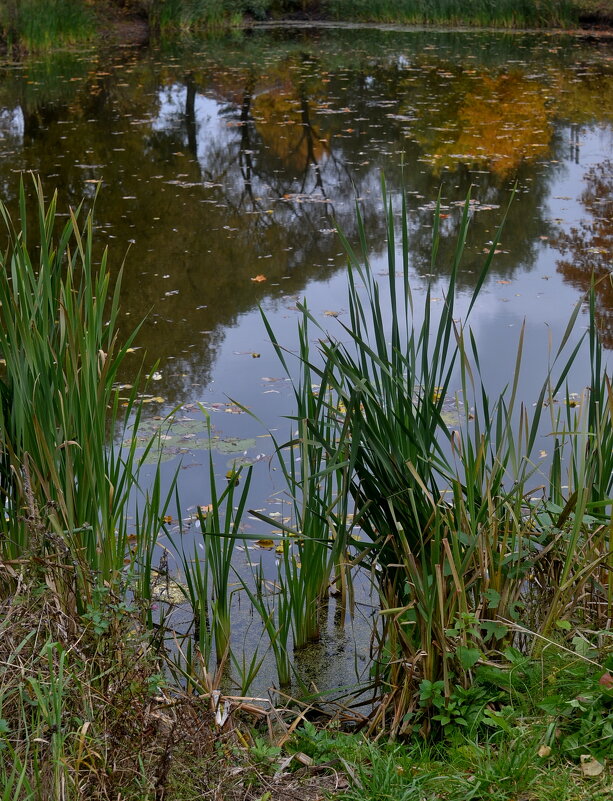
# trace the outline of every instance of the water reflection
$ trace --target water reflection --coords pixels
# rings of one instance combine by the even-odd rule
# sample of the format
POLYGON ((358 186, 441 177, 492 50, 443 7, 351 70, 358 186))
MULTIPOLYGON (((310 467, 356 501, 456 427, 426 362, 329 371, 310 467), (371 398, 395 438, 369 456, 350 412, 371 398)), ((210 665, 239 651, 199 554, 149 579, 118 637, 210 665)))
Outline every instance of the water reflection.
POLYGON ((589 216, 578 227, 572 226, 569 231, 561 231, 553 242, 560 251, 563 257, 557 262, 557 268, 567 281, 582 292, 587 292, 594 281, 595 293, 595 312, 604 343, 609 348, 613 348, 613 267, 612 263, 613 245, 613 162, 609 159, 589 169, 585 177, 585 187, 580 199, 589 216))
MULTIPOLYGON (((147 316, 140 342, 163 365, 172 358, 179 364, 163 387, 164 397, 173 404, 193 395, 193 384, 207 385, 226 332, 262 299, 271 298, 286 306, 309 284, 326 281, 346 263, 333 230, 338 222, 352 242, 357 239, 354 200, 358 197, 375 259, 385 248, 379 184, 382 169, 393 191, 404 182, 411 200, 412 269, 424 283, 449 270, 463 198, 472 190, 472 228, 459 285, 469 289, 515 184, 518 189, 494 266, 494 280, 512 281, 534 269, 543 257, 543 241, 564 251, 559 273, 576 288, 586 288, 593 268, 603 275, 608 269, 605 256, 597 259, 608 209, 597 207, 607 179, 603 159, 610 139, 603 139, 602 152, 587 155, 596 164, 588 171, 580 214, 589 218, 583 227, 574 219, 559 221, 551 202, 552 187, 575 162, 581 163, 583 131, 611 131, 613 91, 610 45, 548 35, 325 30, 260 31, 240 37, 215 39, 158 50, 120 48, 113 53, 93 51, 57 54, 21 65, 5 64, 0 73, 0 186, 4 197, 14 201, 19 171, 35 170, 73 206, 103 185, 96 207, 101 236, 112 246, 112 263, 120 263, 127 242, 134 242, 126 260, 123 307, 129 321, 147 316), (436 264, 430 264, 433 200, 441 187, 440 225, 444 235, 436 264)), ((611 296, 599 287, 598 317, 612 343, 611 296)))

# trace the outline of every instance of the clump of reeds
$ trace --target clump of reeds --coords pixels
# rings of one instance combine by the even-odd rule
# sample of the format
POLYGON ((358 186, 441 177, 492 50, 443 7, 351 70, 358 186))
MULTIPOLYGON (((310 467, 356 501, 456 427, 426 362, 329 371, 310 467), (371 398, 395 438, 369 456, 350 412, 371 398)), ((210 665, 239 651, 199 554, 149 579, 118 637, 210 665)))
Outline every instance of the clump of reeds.
POLYGON ((245 15, 258 20, 264 19, 273 4, 273 0, 166 0, 157 4, 151 9, 150 18, 153 26, 164 33, 179 32, 185 33, 205 29, 218 29, 241 24, 245 15))
POLYGON ((571 0, 482 0, 324 0, 323 7, 326 13, 337 19, 359 19, 367 21, 401 22, 411 24, 442 24, 513 27, 567 26, 576 23, 578 12, 576 3, 571 0))
MULTIPOLYGON (((530 621, 540 638, 550 636, 557 619, 578 614, 578 599, 593 598, 580 612, 592 620, 611 618, 612 584, 609 534, 613 483, 613 396, 604 365, 592 300, 587 337, 573 337, 581 304, 577 305, 561 342, 544 368, 534 405, 517 397, 523 350, 523 329, 506 389, 492 397, 480 368, 479 347, 466 321, 455 321, 456 284, 469 224, 469 204, 465 207, 442 311, 437 320, 432 315, 429 289, 423 300, 423 322, 417 322, 410 286, 407 208, 403 200, 401 236, 402 279, 397 283, 394 213, 384 189, 388 237, 388 301, 381 301, 381 290, 368 265, 365 228, 359 219, 361 256, 348 243, 350 323, 343 326, 341 341, 320 329, 319 354, 311 352, 308 325, 319 327, 304 306, 298 360, 309 380, 296 383, 301 429, 311 451, 321 449, 310 478, 323 488, 333 472, 338 475, 337 492, 351 495, 356 523, 367 533, 367 541, 347 541, 371 569, 381 604, 378 659, 384 699, 373 722, 395 733, 410 731, 428 707, 418 688, 440 682, 447 698, 457 686, 470 687, 477 665, 503 650, 530 621), (571 396, 565 382, 584 353, 590 364, 589 385, 579 403, 571 396), (553 453, 548 472, 540 465, 537 444, 544 433, 553 439, 553 453), (529 614, 528 595, 541 582, 540 605, 546 598, 547 614, 529 614), (455 397, 455 421, 444 410, 455 397), (318 382, 318 405, 313 402, 312 378, 318 382)), ((330 499, 322 516, 321 498, 307 497, 307 502, 327 524, 329 546, 334 545, 330 499)), ((494 255, 498 234, 479 276, 468 309, 468 317, 478 299, 494 255)), ((435 221, 432 264, 437 260, 439 232, 435 221)), ((290 476, 293 492, 306 486, 290 476)))
POLYGON ((140 406, 135 388, 127 401, 121 398, 116 379, 135 333, 120 344, 118 307, 121 273, 112 283, 105 253, 95 252, 92 211, 70 210, 67 221, 60 221, 55 196, 46 202, 40 181, 34 179, 32 200, 22 181, 16 219, 1 202, 0 215, 5 231, 5 246, 0 256, 0 494, 4 511, 0 521, 0 785, 8 798, 96 798, 140 783, 153 792, 148 767, 160 759, 160 741, 145 735, 158 724, 147 715, 160 677, 158 660, 150 645, 152 556, 167 501, 162 500, 158 470, 147 492, 140 488, 139 471, 145 456, 136 457, 136 435, 127 448, 114 447, 114 434, 125 440, 129 420, 133 435, 138 429, 140 406))
POLYGON ((24 46, 29 50, 43 50, 89 39, 94 35, 94 19, 91 6, 77 0, 8 0, 0 5, 0 34, 7 42, 9 46, 24 46))
MULTIPOLYGON (((70 211, 68 221, 59 226, 55 195, 46 203, 41 183, 34 181, 35 224, 29 225, 30 204, 23 182, 19 194, 19 222, 15 224, 5 204, 0 204, 7 245, 0 255, 0 352, 4 363, 0 377, 0 489, 4 510, 0 525, 0 558, 19 564, 22 559, 40 565, 42 573, 53 568, 54 584, 67 612, 91 614, 103 606, 105 591, 123 594, 125 587, 139 580, 144 594, 151 576, 146 572, 166 505, 160 494, 159 473, 146 494, 139 487, 139 471, 144 457, 137 457, 137 439, 133 436, 130 448, 113 448, 112 437, 132 423, 132 433, 139 428, 140 408, 135 388, 127 401, 121 399, 117 383, 118 372, 129 351, 134 332, 119 344, 119 299, 121 271, 113 287, 105 253, 95 254, 92 212, 70 211)), ((0 597, 10 594, 15 582, 1 582, 0 597)))

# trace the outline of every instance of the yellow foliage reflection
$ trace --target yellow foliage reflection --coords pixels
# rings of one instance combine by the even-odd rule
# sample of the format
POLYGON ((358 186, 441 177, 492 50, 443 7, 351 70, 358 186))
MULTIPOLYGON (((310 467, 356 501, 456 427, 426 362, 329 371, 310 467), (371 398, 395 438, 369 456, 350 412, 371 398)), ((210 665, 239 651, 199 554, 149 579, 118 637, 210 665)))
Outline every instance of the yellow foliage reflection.
POLYGON ((308 163, 318 163, 328 150, 329 136, 324 134, 313 124, 311 110, 312 99, 296 91, 294 87, 282 86, 258 95, 253 102, 253 116, 256 121, 256 128, 262 139, 272 153, 276 156, 288 167, 302 171, 308 163))
POLYGON ((548 107, 544 88, 519 72, 511 72, 495 76, 483 75, 474 78, 470 90, 466 92, 457 111, 453 127, 439 132, 438 141, 422 142, 426 147, 428 159, 439 168, 455 166, 459 162, 468 163, 472 166, 486 167, 499 176, 504 177, 518 168, 522 162, 530 162, 547 155, 552 135, 551 111, 548 107))

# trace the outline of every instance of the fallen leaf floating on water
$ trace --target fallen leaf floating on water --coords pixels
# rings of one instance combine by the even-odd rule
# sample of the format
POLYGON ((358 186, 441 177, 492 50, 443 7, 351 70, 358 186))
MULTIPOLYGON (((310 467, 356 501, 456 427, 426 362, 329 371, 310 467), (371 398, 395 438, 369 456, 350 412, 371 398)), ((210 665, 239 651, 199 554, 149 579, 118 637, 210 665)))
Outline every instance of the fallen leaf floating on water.
POLYGON ((257 282, 257 283, 266 281, 267 280, 266 276, 265 276, 261 274, 255 276, 250 279, 253 282, 257 282))
POLYGON ((226 472, 225 476, 227 480, 230 484, 236 485, 240 483, 240 475, 238 471, 232 468, 226 472))
POLYGON ((270 539, 258 539, 255 544, 261 548, 266 549, 272 549, 274 546, 274 541, 270 539))

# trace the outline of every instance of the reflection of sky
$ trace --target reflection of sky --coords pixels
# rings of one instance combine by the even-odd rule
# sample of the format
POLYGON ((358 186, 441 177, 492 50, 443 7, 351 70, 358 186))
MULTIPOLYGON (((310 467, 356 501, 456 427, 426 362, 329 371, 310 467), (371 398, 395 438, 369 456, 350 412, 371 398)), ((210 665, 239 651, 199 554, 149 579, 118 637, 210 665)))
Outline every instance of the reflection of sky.
MULTIPOLYGON (((491 273, 471 317, 471 325, 479 346, 483 374, 490 390, 495 393, 512 380, 520 331, 525 320, 526 333, 519 394, 529 407, 545 374, 549 358, 550 337, 553 348, 557 346, 579 296, 575 289, 560 280, 556 272, 557 253, 548 243, 543 230, 543 240, 536 245, 534 264, 516 264, 511 276, 505 272, 497 273, 497 258, 493 263, 491 273)), ((210 383, 205 387, 198 385, 197 376, 191 375, 193 396, 206 402, 223 401, 230 397, 245 404, 266 424, 288 434, 292 424, 282 418, 293 413, 292 388, 283 380, 283 371, 268 340, 258 311, 247 311, 238 317, 233 326, 226 328, 224 341, 217 356, 210 383)), ((564 162, 555 168, 543 210, 544 222, 565 227, 578 221, 585 214, 580 199, 585 171, 611 149, 612 129, 608 126, 581 128, 577 135, 569 125, 562 129, 564 162)), ((217 151, 240 139, 240 128, 228 128, 221 104, 197 93, 194 106, 197 131, 197 157, 205 175, 217 151)), ((326 281, 310 280, 298 299, 306 297, 314 315, 324 327, 339 331, 338 323, 328 315, 339 312, 341 321, 347 322, 346 275, 341 272, 326 281)), ((159 93, 160 111, 153 125, 154 131, 177 131, 187 144, 187 136, 183 125, 187 95, 186 87, 176 85, 159 93)), ((266 303, 267 312, 280 343, 291 350, 295 349, 298 315, 295 309, 296 297, 282 297, 266 303)), ((217 414, 213 421, 236 436, 253 435, 254 422, 246 416, 233 417, 217 414)), ((361 194, 378 197, 380 190, 378 171, 369 169, 362 177, 361 194)), ((425 279, 415 274, 412 281, 418 310, 425 285, 425 279)), ((378 242, 379 255, 371 253, 375 275, 386 270, 386 262, 378 242)), ((580 391, 587 378, 579 370, 569 378, 571 391, 580 391)), ((457 302, 457 317, 463 317, 470 295, 466 290, 457 302)), ((504 231, 503 239, 511 248, 516 231, 504 231)), ((438 304, 443 296, 445 286, 441 283, 433 293, 438 304)), ((502 214, 501 209, 488 213, 496 225, 502 214)), ((262 452, 270 453, 270 443, 262 439, 262 452)), ((583 331, 584 319, 578 318, 577 336, 583 331)), ((174 368, 179 372, 185 367, 178 358, 174 368)), ((256 471, 263 474, 265 469, 259 464, 256 471)), ((264 494, 267 484, 265 480, 260 489, 264 494)), ((551 165, 543 164, 542 169, 550 171, 551 165)), ((295 241, 295 247, 298 252, 302 243, 295 241)), ((401 266, 401 256, 397 254, 397 265, 401 266)), ((381 213, 380 203, 375 203, 375 208, 381 213)), ((347 202, 348 198, 339 198, 339 203, 347 202)), ((314 345, 317 332, 313 329, 314 345)))
POLYGON ((24 123, 23 112, 20 106, 13 108, 6 108, 0 109, 0 140, 7 138, 18 141, 16 143, 21 144, 23 139, 24 131, 24 123))
MULTIPOLYGON (((203 168, 207 165, 206 145, 224 141, 227 137, 227 125, 220 115, 222 104, 213 99, 197 93, 195 98, 194 107, 195 120, 198 134, 198 158, 203 168)), ((187 88, 183 85, 177 85, 162 88, 158 93, 159 108, 158 115, 152 122, 152 131, 159 132, 180 131, 185 147, 187 143, 187 133, 184 128, 187 93, 187 88)))
MULTIPOLYGON (((470 325, 477 341, 484 378, 491 392, 496 393, 512 380, 522 323, 526 325, 519 398, 530 407, 545 375, 552 354, 557 348, 580 295, 573 287, 562 281, 556 271, 557 252, 545 238, 536 247, 535 263, 528 272, 519 264, 510 281, 497 275, 495 256, 490 274, 470 318, 470 325)), ((277 425, 280 417, 293 413, 293 402, 288 382, 265 382, 262 377, 282 378, 283 370, 271 348, 258 312, 243 314, 235 326, 228 331, 206 394, 206 398, 229 396, 239 400, 247 398, 252 411, 272 426, 277 425), (260 359, 249 358, 250 351, 260 352, 260 359)), ((547 200, 546 217, 556 219, 563 217, 565 224, 574 223, 585 213, 580 200, 584 174, 591 164, 601 159, 603 142, 610 138, 611 130, 594 129, 582 131, 579 164, 569 159, 557 173, 547 200)), ((329 316, 329 312, 339 313, 338 321, 348 322, 346 274, 342 272, 325 281, 311 281, 298 298, 306 298, 313 314, 322 326, 342 336, 337 320, 329 316)), ((267 303, 266 310, 280 343, 291 350, 295 350, 298 315, 293 298, 267 303)), ((569 376, 569 389, 580 393, 587 380, 587 362, 580 360, 574 373, 569 376)), ((412 281, 418 321, 425 286, 423 277, 413 274, 412 281)), ((386 256, 371 254, 373 271, 377 275, 387 270, 386 256)), ((466 289, 457 300, 457 318, 464 317, 471 295, 466 289)), ((433 308, 438 308, 446 286, 442 281, 433 288, 433 308)), ((574 342, 585 331, 586 319, 583 314, 577 321, 574 342)), ((312 335, 314 349, 319 333, 313 326, 312 335)), ((397 252, 397 268, 401 268, 401 254, 397 252)), ((387 279, 381 277, 383 296, 387 279)), ((504 237, 509 242, 515 233, 511 232, 504 237)), ((233 425, 242 426, 242 421, 232 421, 233 425)), ((494 212, 497 222, 502 213, 494 212)))
POLYGON ((564 169, 558 172, 555 183, 551 187, 547 203, 545 216, 566 230, 586 217, 585 209, 581 201, 585 175, 591 166, 602 163, 603 154, 613 154, 613 125, 607 124, 588 126, 564 126, 562 135, 565 143, 564 169))
MULTIPOLYGON (((153 117, 143 142, 126 135, 131 160, 87 172, 90 179, 102 177, 107 181, 99 203, 109 196, 107 215, 121 241, 137 235, 129 260, 135 272, 147 233, 142 224, 152 217, 152 239, 138 280, 131 282, 133 297, 147 297, 141 305, 154 308, 146 325, 164 327, 164 334, 152 341, 162 350, 164 379, 157 391, 169 401, 224 401, 228 395, 250 407, 268 425, 288 430, 291 424, 281 418, 294 410, 288 382, 265 381, 283 376, 254 303, 261 297, 281 343, 292 351, 297 344, 296 298, 280 295, 285 281, 307 299, 318 322, 336 332, 340 324, 326 312, 340 313, 339 321, 348 322, 346 282, 341 247, 333 232, 333 214, 357 247, 353 205, 356 190, 368 221, 381 220, 380 171, 385 169, 392 193, 398 192, 400 162, 422 153, 410 136, 422 114, 445 113, 441 94, 406 87, 406 95, 386 94, 398 78, 418 69, 434 33, 425 39, 412 45, 413 36, 395 38, 363 56, 360 90, 349 94, 330 71, 334 91, 320 89, 331 109, 311 108, 314 128, 330 134, 328 149, 319 153, 322 183, 333 204, 298 203, 291 196, 316 189, 314 166, 305 162, 303 175, 295 165, 285 170, 271 139, 275 126, 265 130, 253 114, 249 129, 237 126, 245 86, 230 81, 223 103, 224 82, 212 80, 220 67, 208 62, 182 65, 169 86, 150 85, 153 102, 137 110, 145 122, 153 117), (209 279, 223 270, 237 272, 243 284, 220 283, 218 288, 234 302, 219 316, 207 317, 206 305, 214 307, 209 279), (361 111, 337 125, 330 113, 344 105, 361 111), (269 280, 236 298, 238 290, 260 272, 269 280), (245 161, 239 155, 241 145, 250 156, 249 197, 245 161), (131 182, 128 175, 142 156, 145 168, 131 182), (112 199, 113 184, 122 185, 119 200, 112 199), (138 199, 152 199, 138 215, 138 199), (120 229, 119 208, 130 230, 120 229), (190 76, 189 90, 179 75, 190 76)), ((497 256, 471 320, 485 372, 494 391, 511 379, 520 327, 527 320, 523 392, 528 403, 546 362, 548 332, 558 342, 579 293, 556 272, 557 254, 546 237, 577 222, 586 213, 580 199, 586 170, 613 149, 612 126, 579 127, 578 140, 570 126, 558 123, 548 156, 519 172, 521 203, 529 211, 517 214, 502 236, 507 255, 497 256)), ((465 263, 475 272, 483 261, 482 248, 499 224, 514 176, 495 181, 482 170, 450 164, 449 175, 435 173, 424 159, 407 164, 404 177, 410 193, 413 284, 418 309, 428 275, 432 207, 440 181, 444 204, 463 198, 471 181, 475 198, 496 208, 475 214, 475 232, 465 263)), ((466 59, 482 58, 490 35, 473 33, 457 38, 439 35, 441 67, 461 64, 458 48, 466 59)), ((0 146, 24 138, 24 119, 19 107, 0 111, 0 146)), ((253 435, 255 423, 246 416, 214 413, 214 425, 235 436, 253 435)), ((372 226, 371 258, 376 275, 386 270, 383 226, 372 226)), ((77 162, 107 164, 106 144, 85 131, 75 142, 92 141, 95 154, 75 153, 77 162)), ((202 501, 202 471, 183 472, 182 483, 192 501, 202 501)), ((57 145, 52 115, 38 133, 45 158, 57 145), (42 130, 53 136, 42 146, 42 130)), ((278 85, 267 77, 265 50, 254 74, 261 76, 253 97, 278 85)), ((467 308, 471 279, 464 274, 457 316, 467 308)), ((61 142, 80 121, 67 112, 60 133, 61 142)), ((431 52, 422 82, 433 79, 437 55, 431 52)), ((497 56, 492 49, 493 75, 500 65, 525 62, 497 56)), ((440 223, 443 234, 455 227, 456 209, 440 223)), ((441 273, 452 249, 453 234, 442 246, 441 273)), ((535 76, 552 56, 536 52, 535 76)), ((94 193, 96 184, 82 184, 79 168, 77 191, 94 193)), ((433 308, 439 308, 445 286, 437 283, 433 308)), ((37 143, 30 135, 25 157, 31 159, 37 143)), ((104 131, 93 110, 90 128, 104 131)), ((52 158, 73 159, 68 147, 52 158)), ((491 42, 504 45, 505 37, 494 36, 491 42)), ((100 111, 102 122, 110 112, 107 106, 100 111)))

